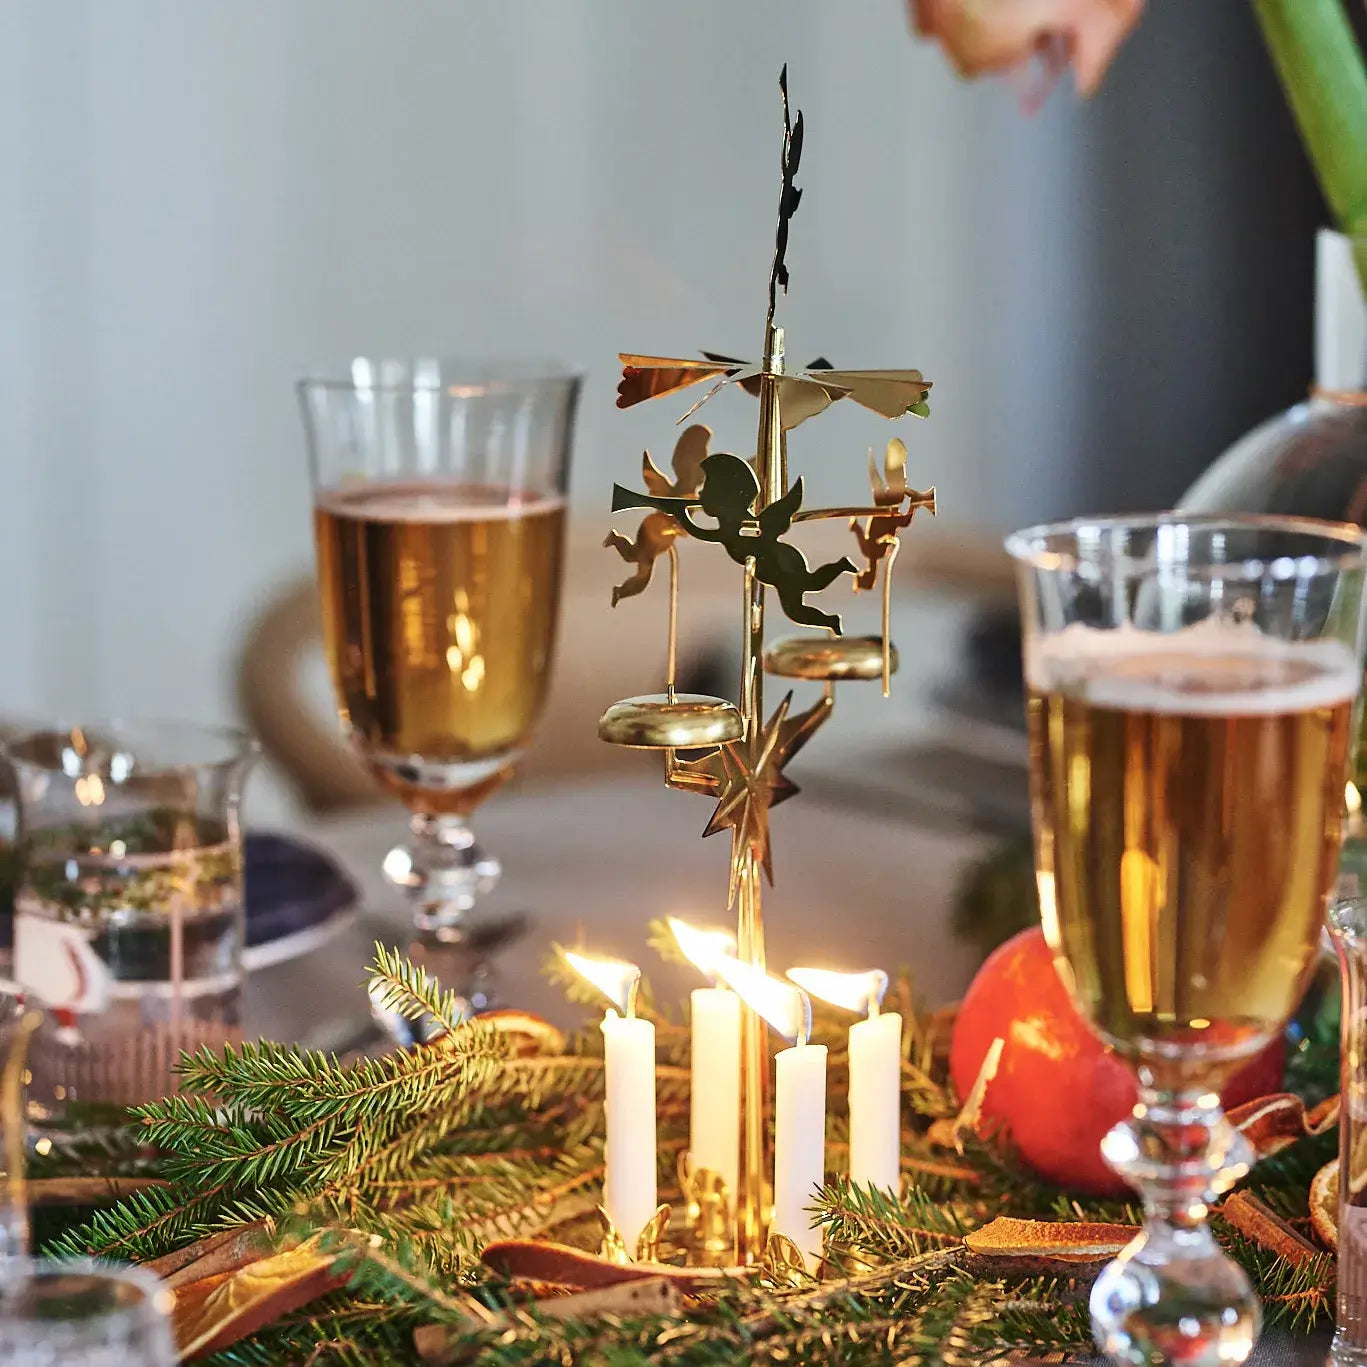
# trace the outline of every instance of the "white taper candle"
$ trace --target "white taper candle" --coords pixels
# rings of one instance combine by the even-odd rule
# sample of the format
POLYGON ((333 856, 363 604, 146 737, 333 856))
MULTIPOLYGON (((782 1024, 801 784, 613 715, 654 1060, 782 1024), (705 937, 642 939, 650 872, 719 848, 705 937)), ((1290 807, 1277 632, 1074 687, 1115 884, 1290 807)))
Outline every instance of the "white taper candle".
POLYGON ((902 1017, 896 1012, 874 1015, 851 1026, 848 1038, 849 1056, 850 1180, 857 1183, 898 1190, 900 1183, 900 1077, 902 1017))
POLYGON ((601 1025, 605 1038, 605 1162, 604 1207, 611 1222, 624 1241, 630 1255, 634 1257, 641 1232, 657 1208, 656 1162, 655 1027, 651 1021, 619 1015, 609 1008, 601 1025))
POLYGON ((691 992, 691 1076, 690 1153, 693 1170, 706 1169, 719 1174, 725 1182, 731 1202, 737 1197, 740 1137, 740 1110, 741 1001, 729 988, 699 988, 691 992))
POLYGON ((816 1272, 822 1252, 822 1231, 810 1209, 825 1175, 824 1148, 826 1109, 825 1097, 827 1049, 823 1046, 800 1044, 776 1054, 775 1119, 775 1206, 771 1230, 790 1238, 802 1254, 810 1271, 816 1272))

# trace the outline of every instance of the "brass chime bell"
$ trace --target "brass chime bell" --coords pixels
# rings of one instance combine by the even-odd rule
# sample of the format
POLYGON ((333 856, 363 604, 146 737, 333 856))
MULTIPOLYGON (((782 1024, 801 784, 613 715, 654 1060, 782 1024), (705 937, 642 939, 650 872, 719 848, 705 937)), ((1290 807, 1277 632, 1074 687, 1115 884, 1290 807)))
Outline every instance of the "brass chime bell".
POLYGON ((598 728, 600 738, 609 743, 643 749, 684 749, 707 748, 739 740, 744 732, 743 717, 734 703, 713 696, 671 692, 637 696, 613 703, 600 718, 598 728))
MULTIPOLYGON (((873 681, 885 678, 885 655, 883 638, 875 636, 844 636, 840 637, 792 636, 775 641, 765 652, 764 665, 766 672, 777 676, 815 681, 873 681)), ((897 649, 889 643, 887 647, 886 672, 891 675, 898 667, 897 649)))

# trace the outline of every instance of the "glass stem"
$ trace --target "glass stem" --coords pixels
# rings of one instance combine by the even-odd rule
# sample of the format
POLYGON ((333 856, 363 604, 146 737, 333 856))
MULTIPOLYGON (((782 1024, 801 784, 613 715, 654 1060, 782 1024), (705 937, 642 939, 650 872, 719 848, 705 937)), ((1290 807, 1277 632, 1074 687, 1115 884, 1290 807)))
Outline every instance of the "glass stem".
POLYGON ((1248 1172, 1253 1157, 1250 1146, 1225 1117, 1214 1090, 1157 1088, 1142 1075, 1139 1099, 1130 1118, 1116 1126, 1102 1142, 1103 1157, 1139 1191, 1146 1215, 1142 1232, 1095 1281, 1090 1302, 1096 1340, 1102 1350, 1127 1363, 1182 1362, 1202 1366, 1244 1361, 1256 1339, 1260 1321, 1258 1303, 1242 1270, 1222 1253, 1206 1221, 1211 1204, 1248 1172))
POLYGON ((1246 1174, 1254 1158, 1249 1144, 1227 1120, 1213 1091, 1170 1091, 1142 1085, 1130 1122, 1110 1132, 1102 1146, 1106 1160, 1139 1188, 1148 1223, 1190 1236, 1210 1237, 1206 1220, 1211 1203, 1246 1174))
POLYGON ((383 864, 388 880, 407 891, 412 908, 414 923, 419 932, 434 935, 438 940, 462 938, 467 916, 478 900, 496 884, 502 870, 498 861, 484 851, 461 815, 416 813, 411 818, 412 840, 390 851, 383 864))

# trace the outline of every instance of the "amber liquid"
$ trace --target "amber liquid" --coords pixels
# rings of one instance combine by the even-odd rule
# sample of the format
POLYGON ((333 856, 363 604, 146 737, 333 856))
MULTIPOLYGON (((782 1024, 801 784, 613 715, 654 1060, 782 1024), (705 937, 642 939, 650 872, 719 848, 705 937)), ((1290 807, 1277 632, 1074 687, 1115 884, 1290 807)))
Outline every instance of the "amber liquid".
POLYGON ((393 776, 392 758, 419 756, 425 764, 451 766, 458 785, 461 765, 475 777, 495 769, 523 745, 545 701, 556 629, 563 554, 564 500, 454 483, 370 483, 322 494, 314 511, 325 643, 342 719, 366 755, 384 776, 393 776))
POLYGON ((1315 963, 1324 912, 1335 875, 1352 716, 1353 674, 1301 660, 1255 654, 1211 655, 1185 657, 1172 653, 1091 661, 1083 677, 1062 688, 1031 687, 1028 698, 1037 870, 1045 933, 1082 1011, 1121 1052, 1149 1057, 1195 1052, 1232 1059, 1259 1046, 1292 1014, 1315 963))

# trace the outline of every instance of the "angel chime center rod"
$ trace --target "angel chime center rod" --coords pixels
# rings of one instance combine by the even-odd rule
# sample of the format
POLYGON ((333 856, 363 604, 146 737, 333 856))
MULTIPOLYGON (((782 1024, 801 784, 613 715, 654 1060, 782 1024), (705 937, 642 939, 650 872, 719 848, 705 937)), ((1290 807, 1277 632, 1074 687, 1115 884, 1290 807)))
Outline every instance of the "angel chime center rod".
MULTIPOLYGON (((796 184, 803 138, 802 115, 790 118, 785 70, 779 77, 783 108, 782 179, 761 364, 704 351, 702 360, 623 353, 617 404, 623 408, 705 382, 716 381, 680 421, 732 383, 760 400, 754 463, 729 453, 707 453, 711 431, 700 424, 687 428, 675 445, 672 479, 643 457, 644 493, 614 484, 612 510, 647 509, 634 541, 612 530, 605 543, 637 568, 612 594, 613 605, 646 589, 657 557, 670 557, 666 695, 623 699, 606 709, 599 723, 600 737, 613 743, 664 751, 668 786, 713 797, 717 803, 704 835, 731 829, 732 841, 728 902, 737 904, 739 957, 752 967, 766 968, 761 879, 770 870, 768 810, 797 791, 783 769, 832 711, 835 681, 882 678, 885 693, 895 662, 889 638, 888 581, 899 537, 918 508, 934 511, 934 491, 919 492, 905 484, 906 451, 899 439, 889 441, 881 477, 870 456, 871 504, 804 509, 801 476, 789 488, 785 432, 845 398, 889 419, 926 414, 929 383, 916 369, 838 370, 819 359, 797 373, 785 368, 783 330, 773 322, 777 295, 787 290, 787 229, 802 195, 796 184), (675 689, 679 587, 677 540, 682 537, 717 546, 743 571, 742 666, 738 700, 680 695, 675 689), (856 573, 855 588, 872 589, 884 564, 883 632, 876 662, 867 641, 796 637, 778 646, 769 667, 781 677, 822 682, 823 698, 800 714, 790 715, 791 692, 765 722, 764 697, 766 585, 775 589, 778 605, 791 622, 840 636, 840 618, 805 601, 844 573, 856 573), (846 519, 868 564, 862 570, 847 556, 813 568, 786 535, 795 522, 846 519)), ((765 1255, 770 1198, 766 1095, 769 1085, 766 1027, 760 1015, 741 1005, 741 1152, 734 1199, 736 1253, 742 1263, 758 1263, 765 1255)))
MULTIPOLYGON (((764 1022, 751 1008, 742 1007, 742 1160, 737 1206, 737 1252, 742 1262, 757 1262, 764 1254, 767 1219, 765 1096, 767 1077, 764 1022)), ((783 372, 783 331, 770 320, 766 322, 763 369, 760 378, 757 463, 761 486, 756 511, 785 494, 785 437, 782 430, 776 377, 783 372)), ((746 565, 741 700, 746 740, 755 736, 763 723, 763 673, 765 589, 750 563, 746 565)), ((766 966, 760 866, 752 849, 747 853, 738 890, 737 947, 743 961, 761 969, 766 966)))

